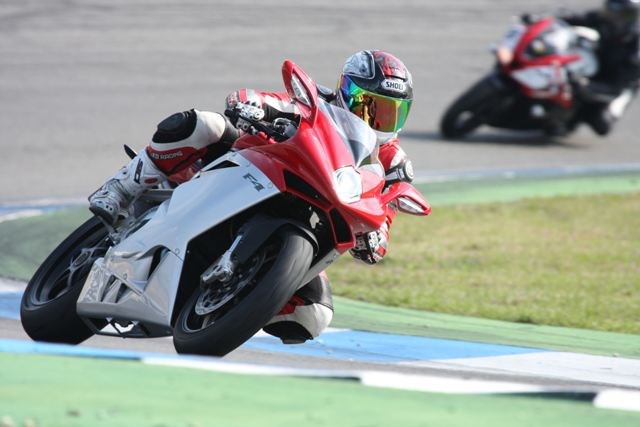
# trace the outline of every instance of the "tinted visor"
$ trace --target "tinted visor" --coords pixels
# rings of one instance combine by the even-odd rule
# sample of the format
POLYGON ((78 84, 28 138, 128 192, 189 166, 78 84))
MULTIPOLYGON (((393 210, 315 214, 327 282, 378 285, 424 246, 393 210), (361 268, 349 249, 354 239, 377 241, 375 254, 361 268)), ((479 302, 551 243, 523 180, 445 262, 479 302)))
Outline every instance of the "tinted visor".
POLYGON ((412 100, 395 98, 371 92, 360 87, 351 80, 349 76, 343 75, 340 82, 340 90, 343 98, 347 104, 347 108, 367 123, 373 129, 382 132, 397 132, 404 126, 411 106, 412 100))

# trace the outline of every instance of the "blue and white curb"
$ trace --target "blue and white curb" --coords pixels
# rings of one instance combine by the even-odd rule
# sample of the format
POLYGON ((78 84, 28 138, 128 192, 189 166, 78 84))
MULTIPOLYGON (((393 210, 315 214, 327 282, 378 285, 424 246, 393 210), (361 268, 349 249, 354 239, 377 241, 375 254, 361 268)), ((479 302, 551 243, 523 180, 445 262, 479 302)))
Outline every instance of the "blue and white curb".
MULTIPOLYGON (((407 336, 349 330, 329 329, 316 340, 300 345, 285 346, 276 338, 260 333, 243 345, 243 349, 308 357, 388 365, 427 367, 435 372, 469 374, 499 374, 523 380, 534 377, 552 378, 588 384, 599 384, 598 391, 626 387, 640 390, 640 360, 551 351, 533 348, 407 336)), ((46 354, 81 357, 115 358, 140 360, 149 364, 192 368, 240 374, 304 376, 359 379, 364 385, 427 392, 454 393, 570 393, 570 390, 537 386, 525 383, 447 378, 443 376, 411 375, 385 372, 294 369, 289 368, 231 363, 218 359, 153 353, 40 343, 18 340, 0 340, 0 351, 12 353, 46 354)), ((19 318, 19 301, 24 283, 0 280, 0 317, 19 318)), ((623 395, 608 393, 595 400, 600 407, 605 407, 640 411, 640 391, 624 391, 623 395), (624 396, 624 400, 615 400, 615 396, 624 396)))
POLYGON ((344 371, 313 369, 303 369, 227 362, 222 359, 191 356, 167 355, 91 348, 57 344, 36 343, 16 340, 0 340, 0 352, 56 355, 80 357, 93 357, 130 360, 136 360, 149 365, 202 370, 220 373, 243 375, 272 376, 285 376, 307 378, 329 378, 339 380, 358 380, 363 386, 420 392, 454 394, 528 394, 535 393, 542 397, 549 396, 583 400, 588 397, 597 408, 623 410, 640 412, 640 392, 612 388, 593 391, 576 391, 570 388, 537 386, 523 383, 450 378, 428 375, 419 375, 377 371, 344 371))

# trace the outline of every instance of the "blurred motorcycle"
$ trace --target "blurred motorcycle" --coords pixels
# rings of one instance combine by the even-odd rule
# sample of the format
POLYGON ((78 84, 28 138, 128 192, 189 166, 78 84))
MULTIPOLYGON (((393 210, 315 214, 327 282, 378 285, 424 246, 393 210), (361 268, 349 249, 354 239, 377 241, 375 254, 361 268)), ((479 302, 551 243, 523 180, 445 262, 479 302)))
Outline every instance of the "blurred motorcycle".
POLYGON ((513 26, 493 51, 496 57, 496 66, 492 71, 463 94, 447 109, 441 120, 440 126, 441 134, 448 139, 460 138, 472 132, 482 125, 513 130, 541 130, 552 136, 561 136, 573 131, 580 121, 581 100, 577 94, 575 82, 591 78, 598 72, 599 66, 596 50, 600 36, 597 31, 584 27, 574 27, 557 18, 550 17, 532 22, 524 22, 513 26))
POLYGON ((203 167, 193 178, 175 188, 151 189, 132 204, 128 214, 112 228, 94 217, 78 228, 48 256, 28 284, 21 303, 21 320, 24 329, 33 340, 78 344, 94 334, 138 338, 172 336, 177 352, 222 356, 237 348, 263 327, 284 306, 296 290, 323 271, 340 256, 355 246, 357 234, 379 229, 392 208, 415 215, 428 215, 431 208, 416 188, 404 181, 386 185, 383 168, 377 158, 378 147, 375 132, 355 114, 321 100, 314 82, 294 63, 286 60, 281 71, 287 92, 300 111, 299 123, 280 118, 271 123, 247 114, 241 106, 225 111, 228 116, 248 122, 256 132, 247 133, 235 142, 234 150, 203 167))

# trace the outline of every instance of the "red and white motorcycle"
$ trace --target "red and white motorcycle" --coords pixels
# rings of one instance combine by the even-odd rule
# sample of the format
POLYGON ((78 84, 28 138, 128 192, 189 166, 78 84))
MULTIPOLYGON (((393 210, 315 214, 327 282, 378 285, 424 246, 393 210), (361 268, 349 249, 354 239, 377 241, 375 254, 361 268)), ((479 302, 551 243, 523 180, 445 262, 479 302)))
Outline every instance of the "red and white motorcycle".
POLYGON ((376 134, 358 117, 319 98, 315 83, 293 62, 285 61, 282 71, 285 88, 300 112, 299 123, 269 123, 242 115, 241 108, 229 112, 252 124, 260 133, 240 137, 232 151, 202 168, 194 178, 174 188, 147 191, 130 209, 130 215, 108 230, 96 217, 87 221, 58 246, 39 268, 25 290, 21 306, 21 320, 26 333, 35 340, 78 344, 94 334, 141 338, 172 335, 177 352, 223 356, 238 347, 263 327, 281 309, 299 287, 308 282, 355 245, 355 234, 377 230, 384 222, 391 204, 400 211, 416 215, 429 215, 431 206, 411 184, 402 181, 385 188, 384 172, 377 159, 376 134))
MULTIPOLYGON (((582 27, 573 27, 559 19, 550 17, 528 24, 523 23, 513 26, 494 51, 497 61, 495 69, 463 94, 447 109, 441 120, 440 129, 445 138, 460 138, 472 132, 482 125, 515 130, 542 130, 554 135, 560 127, 570 133, 580 121, 580 101, 575 92, 571 79, 590 78, 597 73, 599 66, 595 50, 600 37, 597 31, 582 27)), ((630 93, 619 101, 623 110, 633 97, 630 93)))

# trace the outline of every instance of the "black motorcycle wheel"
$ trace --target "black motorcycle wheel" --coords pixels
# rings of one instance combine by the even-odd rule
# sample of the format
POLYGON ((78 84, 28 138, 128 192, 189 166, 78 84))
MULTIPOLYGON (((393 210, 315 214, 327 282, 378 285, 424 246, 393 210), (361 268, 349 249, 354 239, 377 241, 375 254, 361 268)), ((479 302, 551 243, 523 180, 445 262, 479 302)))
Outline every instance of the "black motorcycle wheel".
POLYGON ((309 241, 293 229, 286 228, 280 230, 261 247, 254 254, 245 264, 238 267, 232 280, 224 284, 210 284, 205 290, 198 288, 181 309, 174 327, 174 345, 177 353, 223 356, 232 351, 250 338, 264 326, 286 303, 302 283, 303 278, 310 266, 313 254, 313 247, 309 241))
POLYGON ((27 285, 21 301, 21 320, 24 330, 33 340, 60 343, 77 344, 92 336, 93 332, 76 314, 76 302, 94 261, 104 255, 110 244, 107 231, 102 222, 93 216, 73 232, 46 258, 27 285))
POLYGON ((482 125, 487 123, 490 119, 499 94, 499 91, 496 85, 494 76, 488 76, 479 81, 458 98, 446 111, 440 123, 440 131, 443 137, 447 139, 455 139, 463 137, 472 132, 482 125))

